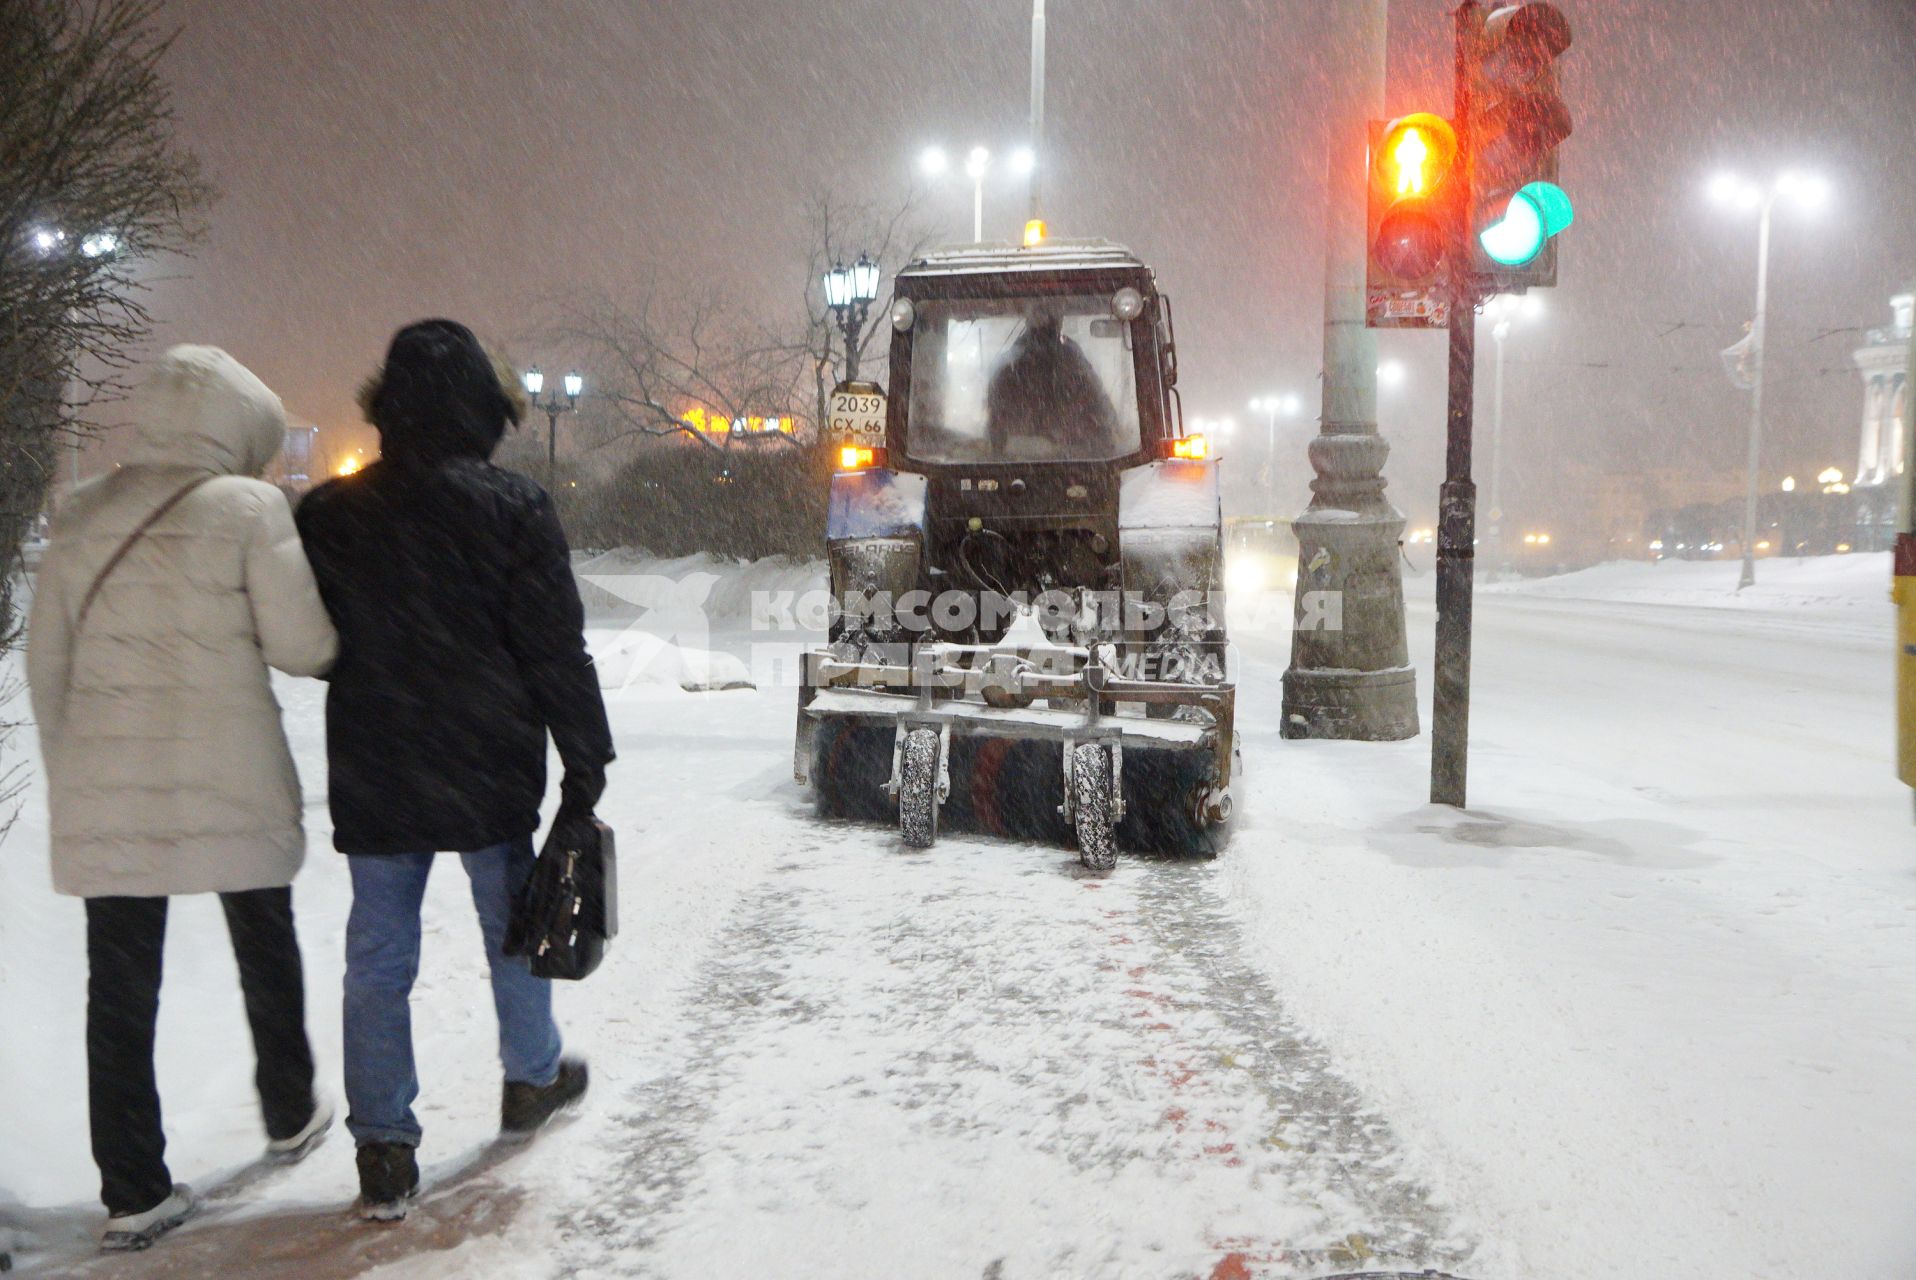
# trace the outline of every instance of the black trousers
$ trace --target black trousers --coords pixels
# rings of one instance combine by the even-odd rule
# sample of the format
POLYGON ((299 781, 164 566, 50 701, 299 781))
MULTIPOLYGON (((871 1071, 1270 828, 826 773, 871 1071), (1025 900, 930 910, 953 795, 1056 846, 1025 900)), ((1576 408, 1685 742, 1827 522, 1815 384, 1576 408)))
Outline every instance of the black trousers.
MULTIPOLYGON (((111 1215, 138 1213, 156 1206, 171 1193, 172 1179, 164 1160, 165 1141, 153 1062, 168 900, 164 897, 102 897, 86 899, 89 973, 87 1023, 91 1147, 102 1178, 102 1199, 111 1215)), ((314 1064, 305 1032, 302 964, 295 936, 290 888, 271 888, 220 895, 235 954, 257 1058, 256 1082, 269 1138, 292 1137, 310 1120, 314 1105, 314 1064)))

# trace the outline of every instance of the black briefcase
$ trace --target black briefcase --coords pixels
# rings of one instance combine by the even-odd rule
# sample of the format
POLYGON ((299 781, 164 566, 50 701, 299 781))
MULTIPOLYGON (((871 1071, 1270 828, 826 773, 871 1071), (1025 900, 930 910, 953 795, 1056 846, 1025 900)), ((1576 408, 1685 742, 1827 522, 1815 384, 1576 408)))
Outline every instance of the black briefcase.
POLYGON ((578 981, 593 972, 603 959, 609 941, 617 934, 617 882, 615 843, 612 829, 595 817, 589 827, 591 839, 563 841, 556 831, 548 838, 527 881, 515 897, 505 943, 506 954, 525 956, 535 977, 578 981))

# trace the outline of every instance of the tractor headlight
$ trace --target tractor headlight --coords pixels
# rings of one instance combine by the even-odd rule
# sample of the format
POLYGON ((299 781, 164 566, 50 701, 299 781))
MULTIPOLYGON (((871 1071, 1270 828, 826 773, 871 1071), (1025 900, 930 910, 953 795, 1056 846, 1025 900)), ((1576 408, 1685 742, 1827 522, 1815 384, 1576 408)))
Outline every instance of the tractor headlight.
POLYGON ((911 299, 902 297, 896 299, 891 306, 889 314, 892 326, 896 332, 908 332, 915 322, 915 307, 911 299))
POLYGON ((1124 321, 1131 321, 1141 315, 1144 308, 1144 301, 1140 291, 1133 287, 1127 286, 1119 289, 1113 296, 1111 307, 1113 315, 1124 321))

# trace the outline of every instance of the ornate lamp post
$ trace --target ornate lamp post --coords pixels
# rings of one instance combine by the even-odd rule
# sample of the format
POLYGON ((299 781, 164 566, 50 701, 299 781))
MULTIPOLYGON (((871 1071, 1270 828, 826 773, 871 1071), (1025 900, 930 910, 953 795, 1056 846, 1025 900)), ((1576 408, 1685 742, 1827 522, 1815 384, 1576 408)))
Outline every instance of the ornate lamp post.
POLYGON ((548 418, 548 488, 556 485, 556 423, 561 414, 575 410, 584 385, 583 376, 575 369, 563 377, 564 397, 563 401, 556 390, 542 403, 540 397, 545 385, 545 374, 535 365, 523 374, 523 380, 532 408, 545 412, 548 418))
POLYGON ((846 356, 844 381, 850 382, 858 379, 859 339, 871 302, 877 297, 880 271, 879 266, 862 253, 850 268, 836 262, 823 276, 823 288, 825 300, 844 336, 846 356))

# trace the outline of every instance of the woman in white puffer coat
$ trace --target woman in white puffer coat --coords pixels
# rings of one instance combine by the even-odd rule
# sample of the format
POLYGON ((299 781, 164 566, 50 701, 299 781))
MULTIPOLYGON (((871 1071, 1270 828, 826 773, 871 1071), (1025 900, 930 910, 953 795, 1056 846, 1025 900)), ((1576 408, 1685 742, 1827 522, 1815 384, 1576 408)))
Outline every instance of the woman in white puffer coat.
POLYGON ((59 507, 36 583, 28 630, 28 679, 49 782, 52 875, 56 891, 86 899, 89 972, 87 1032, 91 1137, 108 1215, 106 1248, 140 1248, 189 1214, 193 1197, 167 1170, 152 1055, 168 894, 219 893, 233 941, 258 1060, 257 1080, 272 1157, 303 1155, 330 1124, 331 1110, 315 1093, 289 887, 305 855, 301 793, 267 668, 313 677, 329 670, 338 645, 281 491, 258 478, 282 446, 286 422, 279 399, 238 361, 215 347, 181 346, 168 351, 144 382, 136 403, 136 445, 125 465, 76 489, 59 507))

